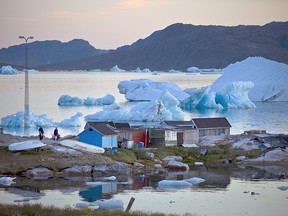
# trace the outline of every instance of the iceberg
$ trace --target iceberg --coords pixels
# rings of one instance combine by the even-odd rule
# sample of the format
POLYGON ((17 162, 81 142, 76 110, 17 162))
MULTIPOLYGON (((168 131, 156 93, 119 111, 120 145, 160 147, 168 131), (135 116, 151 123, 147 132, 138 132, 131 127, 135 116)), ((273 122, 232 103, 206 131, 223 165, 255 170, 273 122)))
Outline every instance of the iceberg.
POLYGON ((112 72, 125 72, 125 70, 119 68, 118 65, 116 65, 109 70, 112 72))
POLYGON ((86 99, 82 99, 78 97, 75 97, 67 95, 62 95, 58 100, 58 105, 61 106, 83 106, 81 105, 90 106, 96 106, 109 105, 114 103, 115 101, 115 97, 112 95, 108 94, 100 98, 96 98, 88 97, 86 99))
POLYGON ((134 70, 131 71, 134 72, 138 73, 145 72, 151 72, 150 69, 146 68, 142 69, 142 70, 138 67, 134 70))
POLYGON ((99 209, 114 210, 123 210, 124 208, 124 204, 122 200, 115 199, 112 199, 108 200, 98 200, 93 203, 97 204, 99 207, 99 209))
POLYGON ((1 74, 5 75, 3 74, 8 75, 20 74, 20 71, 16 70, 18 69, 15 69, 12 67, 8 65, 9 66, 2 66, 0 69, 0 74, 1 74))
POLYGON ((238 82, 251 82, 255 85, 248 93, 249 99, 252 101, 261 101, 265 102, 272 101, 288 101, 288 89, 287 85, 288 75, 288 65, 283 63, 279 63, 275 61, 269 60, 262 57, 250 57, 240 62, 237 62, 226 67, 223 72, 223 75, 214 82, 211 87, 216 91, 221 91, 225 85, 226 87, 229 83, 238 82))
POLYGON ((158 182, 158 188, 161 189, 183 189, 191 187, 193 184, 190 183, 186 181, 182 180, 163 180, 158 182))
POLYGON ((255 104, 250 100, 248 96, 248 92, 253 88, 254 84, 251 82, 233 82, 231 83, 223 84, 222 87, 217 90, 211 86, 207 87, 203 87, 200 89, 190 88, 183 91, 187 92, 191 96, 180 103, 183 109, 212 109, 235 108, 256 108, 255 104))
POLYGON ((95 98, 87 97, 87 98, 83 100, 83 104, 87 106, 95 106, 110 105, 114 103, 115 101, 115 97, 113 95, 109 94, 105 95, 104 97, 100 98, 95 98))
POLYGON ((83 99, 82 99, 78 97, 74 97, 67 95, 62 95, 58 100, 58 105, 61 106, 79 106, 83 105, 83 99))
POLYGON ((197 67, 190 67, 185 70, 188 72, 200 72, 200 69, 197 67))
POLYGON ((133 107, 129 110, 125 110, 115 103, 111 105, 104 106, 102 111, 89 115, 85 116, 85 121, 133 121, 156 122, 160 122, 164 120, 184 120, 184 114, 179 105, 179 101, 172 95, 167 91, 163 91, 159 98, 149 102, 139 102, 133 107))
MULTIPOLYGON (((81 123, 79 119, 83 114, 79 112, 68 119, 64 119, 63 121, 59 122, 55 122, 51 119, 45 114, 40 115, 36 115, 30 108, 29 113, 29 120, 28 124, 30 127, 34 127, 36 128, 42 126, 49 127, 53 127, 57 126, 62 127, 80 127, 81 123)), ((10 128, 23 127, 24 116, 24 112, 17 112, 17 113, 10 115, 1 118, 1 126, 10 128)))
POLYGON ((12 184, 17 183, 12 180, 16 179, 16 177, 10 177, 2 176, 4 177, 0 177, 0 184, 6 186, 10 186, 12 184))
POLYGON ((132 101, 149 101, 154 100, 160 96, 164 89, 168 91, 176 98, 180 101, 185 99, 190 96, 185 92, 182 91, 178 85, 174 83, 164 82, 156 82, 149 79, 137 79, 135 80, 126 80, 119 82, 118 86, 119 92, 119 93, 124 94, 126 99, 132 101))

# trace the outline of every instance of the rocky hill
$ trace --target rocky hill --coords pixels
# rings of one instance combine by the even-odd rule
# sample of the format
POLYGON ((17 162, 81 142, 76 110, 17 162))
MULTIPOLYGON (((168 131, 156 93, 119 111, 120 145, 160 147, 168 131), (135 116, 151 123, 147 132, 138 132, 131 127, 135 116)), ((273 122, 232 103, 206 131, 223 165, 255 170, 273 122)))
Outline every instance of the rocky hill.
MULTIPOLYGON (((86 43, 82 43, 82 49, 77 50, 73 41, 70 42, 68 52, 65 46, 60 49, 53 49, 53 46, 48 45, 36 51, 36 44, 31 43, 31 66, 37 66, 42 70, 56 70, 63 69, 67 70, 84 69, 97 69, 108 70, 117 64, 121 69, 130 70, 135 69, 138 67, 153 70, 167 70, 172 69, 181 70, 185 70, 189 67, 195 66, 201 68, 223 68, 234 62, 240 61, 252 56, 258 56, 288 64, 288 22, 273 22, 262 26, 243 26, 243 25, 231 27, 221 26, 199 26, 177 23, 155 32, 145 39, 141 39, 130 45, 123 46, 115 50, 105 51, 100 52, 86 43), (47 51, 50 54, 48 59, 47 51)), ((20 54, 15 52, 9 56, 3 55, 3 48, 0 52, 0 63, 4 60, 18 59, 18 61, 13 63, 23 65, 23 46, 20 54), (20 57, 21 53, 22 59, 20 57)))
MULTIPOLYGON (((75 60, 97 55, 107 52, 109 51, 104 50, 97 50, 86 41, 81 39, 75 39, 68 42, 63 43, 59 41, 55 40, 49 41, 35 41, 28 44, 28 66, 32 68, 36 68, 41 65, 45 65, 54 64, 61 62, 75 60)), ((12 46, 6 49, 0 49, 0 62, 4 65, 19 65, 20 67, 25 65, 25 43, 24 44, 12 46)))

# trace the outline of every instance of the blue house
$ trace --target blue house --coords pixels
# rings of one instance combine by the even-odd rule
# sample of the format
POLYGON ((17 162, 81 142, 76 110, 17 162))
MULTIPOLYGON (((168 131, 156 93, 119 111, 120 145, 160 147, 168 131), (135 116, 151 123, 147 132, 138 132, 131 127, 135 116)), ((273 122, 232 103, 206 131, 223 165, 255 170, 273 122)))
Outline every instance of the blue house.
POLYGON ((107 124, 103 122, 100 123, 96 122, 90 122, 86 123, 84 131, 79 134, 79 141, 107 149, 117 148, 118 147, 118 143, 117 134, 113 129, 110 124, 107 124))

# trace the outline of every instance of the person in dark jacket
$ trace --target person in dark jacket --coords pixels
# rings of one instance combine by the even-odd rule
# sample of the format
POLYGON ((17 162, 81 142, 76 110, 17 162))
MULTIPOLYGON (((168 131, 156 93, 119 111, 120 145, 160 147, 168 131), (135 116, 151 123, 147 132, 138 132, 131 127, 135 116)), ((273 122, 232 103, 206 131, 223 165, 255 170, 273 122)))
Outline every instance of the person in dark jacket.
POLYGON ((42 140, 44 136, 44 131, 42 127, 40 125, 39 131, 38 129, 39 133, 39 139, 42 140))
POLYGON ((55 141, 59 139, 59 135, 57 127, 54 129, 54 139, 55 141))

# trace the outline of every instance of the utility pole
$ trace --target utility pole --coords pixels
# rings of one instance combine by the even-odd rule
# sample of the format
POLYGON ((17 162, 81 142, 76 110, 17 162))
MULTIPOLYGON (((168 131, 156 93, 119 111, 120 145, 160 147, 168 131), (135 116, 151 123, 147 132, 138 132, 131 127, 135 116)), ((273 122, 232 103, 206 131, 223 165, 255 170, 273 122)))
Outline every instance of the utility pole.
POLYGON ((24 128, 28 128, 29 126, 29 118, 30 120, 29 111, 29 83, 28 66, 28 45, 27 43, 29 39, 33 39, 34 38, 33 36, 27 37, 27 38, 23 36, 19 36, 19 39, 24 39, 25 41, 25 75, 25 91, 24 108, 24 128))

